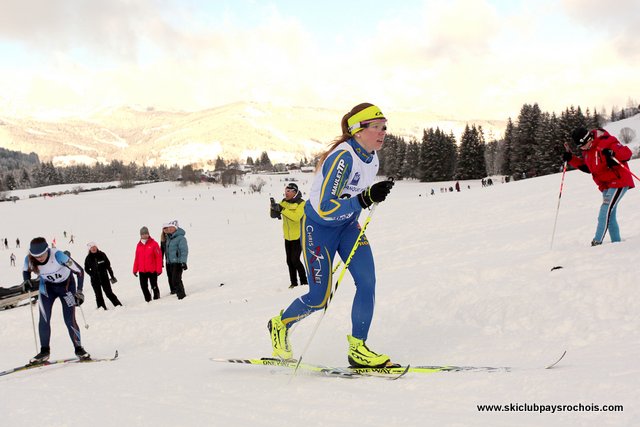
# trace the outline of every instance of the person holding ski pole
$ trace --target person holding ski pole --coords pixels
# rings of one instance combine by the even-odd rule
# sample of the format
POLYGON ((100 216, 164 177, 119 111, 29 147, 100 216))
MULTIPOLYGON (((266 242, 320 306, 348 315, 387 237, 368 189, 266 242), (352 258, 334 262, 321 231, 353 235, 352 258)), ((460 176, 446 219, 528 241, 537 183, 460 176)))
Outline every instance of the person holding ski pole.
POLYGON ((631 150, 622 144, 605 130, 601 128, 590 130, 579 126, 572 133, 572 138, 582 155, 581 157, 574 156, 568 149, 563 155, 563 160, 567 162, 572 166, 592 175, 594 181, 603 195, 603 200, 599 213, 595 235, 591 242, 591 246, 601 245, 608 230, 611 242, 621 242, 619 227, 616 216, 618 204, 628 189, 634 188, 633 179, 626 162, 633 156, 631 150))
POLYGON ((293 356, 288 333, 292 325, 308 316, 315 311, 325 308, 332 293, 332 267, 336 251, 345 262, 352 255, 348 269, 354 280, 356 289, 351 312, 352 330, 348 337, 348 360, 351 366, 379 367, 390 363, 390 356, 370 350, 365 344, 374 312, 376 276, 372 251, 365 234, 360 237, 359 216, 362 210, 385 200, 393 186, 393 181, 389 180, 373 183, 379 167, 379 162, 376 152, 382 147, 387 130, 386 119, 380 109, 372 104, 364 103, 356 106, 341 119, 342 136, 336 138, 321 158, 304 211, 305 215, 301 224, 302 246, 309 284, 308 293, 294 300, 288 307, 268 322, 274 356, 289 360, 293 356))
POLYGON ((302 251, 300 240, 300 225, 304 212, 305 201, 302 199, 302 195, 296 183, 290 183, 285 187, 284 194, 284 199, 278 203, 271 197, 270 216, 274 218, 282 219, 285 244, 286 261, 288 268, 290 280, 290 288, 298 287, 298 275, 302 286, 308 284, 305 270, 300 258, 302 251))
POLYGON ((42 363, 48 360, 50 355, 50 343, 52 306, 56 299, 60 299, 62 305, 63 317, 77 357, 81 359, 89 359, 90 355, 85 351, 81 344, 80 330, 77 324, 75 316, 75 307, 81 305, 84 300, 83 290, 84 274, 82 267, 66 254, 55 248, 49 248, 46 240, 42 237, 37 237, 31 240, 28 254, 25 258, 23 270, 23 279, 28 282, 32 272, 40 276, 39 294, 39 330, 41 349, 39 353, 31 359, 29 363, 42 363), (75 277, 77 278, 77 290, 75 277))

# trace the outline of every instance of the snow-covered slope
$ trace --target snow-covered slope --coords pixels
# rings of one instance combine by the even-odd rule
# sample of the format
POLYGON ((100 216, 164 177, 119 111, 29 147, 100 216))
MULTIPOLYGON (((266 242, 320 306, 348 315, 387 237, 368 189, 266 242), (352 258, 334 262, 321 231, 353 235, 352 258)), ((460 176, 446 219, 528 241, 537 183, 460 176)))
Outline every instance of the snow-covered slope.
MULTIPOLYGON (((42 234, 83 261, 86 241, 94 241, 110 256, 118 281, 114 289, 126 307, 98 312, 88 283, 84 311, 90 329, 82 329, 84 346, 95 356, 108 356, 117 348, 121 356, 117 362, 56 367, 0 377, 2 426, 203 426, 356 426, 476 426, 630 426, 640 424, 639 396, 640 320, 638 278, 640 274, 640 196, 637 189, 628 192, 618 209, 624 243, 589 247, 601 198, 589 176, 577 171, 567 172, 553 250, 550 243, 560 184, 560 174, 484 188, 477 182, 464 182, 460 193, 439 193, 442 183, 434 184, 436 196, 427 196, 432 184, 399 181, 387 200, 378 207, 367 231, 376 259, 378 285, 376 312, 368 344, 401 363, 509 366, 521 368, 509 373, 448 373, 407 376, 396 382, 375 379, 347 380, 300 375, 294 379, 276 369, 213 363, 209 357, 259 357, 271 354, 266 322, 305 290, 289 289, 280 222, 268 218, 268 194, 279 197, 285 184, 282 177, 268 176, 264 194, 247 194, 244 188, 199 185, 182 187, 167 183, 53 198, 0 203, 1 232, 12 243, 18 235, 23 243, 42 234), (169 295, 165 274, 160 277, 162 299, 146 304, 131 269, 139 228, 145 224, 157 237, 162 223, 177 218, 185 229, 190 246, 189 270, 183 275, 188 298, 180 301, 169 295), (479 413, 477 404, 512 404, 550 405, 624 405, 624 412, 565 411, 556 414, 531 412, 479 413), (539 369, 567 350, 565 360, 554 370, 539 369), (66 244, 62 232, 74 233, 76 244, 66 244)), ((304 359, 310 363, 345 366, 353 283, 347 274, 304 359)), ((22 364, 35 353, 29 306, 0 312, 0 370, 22 364)), ((57 302, 53 320, 52 354, 54 358, 71 356, 72 350, 57 302)), ((24 256, 26 249, 0 250, 0 283, 6 286, 20 282, 20 269, 9 267, 9 252, 24 256)), ((298 356, 316 323, 316 314, 294 328, 291 341, 298 356)), ((297 174, 301 188, 308 192, 310 175, 297 174)), ((640 161, 633 161, 631 168, 640 173, 640 161)))
MULTIPOLYGON (((204 167, 215 164, 216 157, 244 161, 249 156, 255 159, 266 150, 273 162, 297 162, 304 158, 312 158, 340 133, 340 120, 346 111, 310 107, 286 106, 263 103, 239 102, 201 111, 185 112, 150 110, 127 107, 103 110, 83 118, 63 118, 53 121, 0 116, 0 146, 25 153, 36 152, 43 161, 53 161, 57 165, 81 163, 109 162, 114 159, 141 164, 193 164, 204 167)), ((393 134, 420 139, 425 128, 438 127, 459 137, 468 121, 448 118, 424 111, 386 111, 393 134)), ((500 136, 506 123, 479 119, 471 122, 483 126, 484 131, 500 136)))

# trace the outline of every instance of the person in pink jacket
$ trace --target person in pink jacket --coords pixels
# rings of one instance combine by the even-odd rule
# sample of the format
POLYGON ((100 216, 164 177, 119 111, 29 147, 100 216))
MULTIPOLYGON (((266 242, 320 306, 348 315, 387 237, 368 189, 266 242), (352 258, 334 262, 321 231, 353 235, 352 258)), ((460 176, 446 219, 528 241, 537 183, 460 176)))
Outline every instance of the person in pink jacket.
POLYGON ((162 272, 162 254, 158 244, 149 234, 148 228, 145 226, 140 229, 140 240, 137 245, 133 267, 133 274, 139 277, 141 289, 144 295, 145 301, 149 302, 152 298, 148 286, 150 282, 153 293, 153 300, 160 299, 160 294, 157 282, 157 278, 162 272))

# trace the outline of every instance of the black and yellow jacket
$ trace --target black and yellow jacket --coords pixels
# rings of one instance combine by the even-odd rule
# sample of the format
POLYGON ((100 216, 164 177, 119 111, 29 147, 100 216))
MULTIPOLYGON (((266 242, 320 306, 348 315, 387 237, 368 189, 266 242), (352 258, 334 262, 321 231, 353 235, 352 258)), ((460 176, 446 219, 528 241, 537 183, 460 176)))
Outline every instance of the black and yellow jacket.
POLYGON ((283 199, 279 204, 282 208, 281 212, 283 223, 284 240, 296 240, 300 239, 300 224, 304 214, 304 206, 306 202, 301 197, 300 192, 295 198, 290 201, 283 199))

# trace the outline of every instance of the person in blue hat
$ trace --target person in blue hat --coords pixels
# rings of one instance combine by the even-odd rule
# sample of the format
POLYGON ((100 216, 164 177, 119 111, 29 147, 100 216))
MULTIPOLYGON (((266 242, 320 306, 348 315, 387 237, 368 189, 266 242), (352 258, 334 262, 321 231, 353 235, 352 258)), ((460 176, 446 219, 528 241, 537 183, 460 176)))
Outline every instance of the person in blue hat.
POLYGON ((50 358, 50 344, 52 307, 56 299, 60 299, 62 305, 63 317, 77 357, 81 359, 89 359, 90 355, 82 348, 80 330, 77 324, 75 314, 75 307, 81 305, 84 300, 83 290, 84 270, 71 257, 55 248, 50 248, 45 238, 36 236, 30 243, 28 254, 25 258, 23 269, 23 280, 28 281, 33 272, 40 277, 39 294, 39 330, 41 349, 39 353, 30 360, 31 364, 43 363, 50 358))

